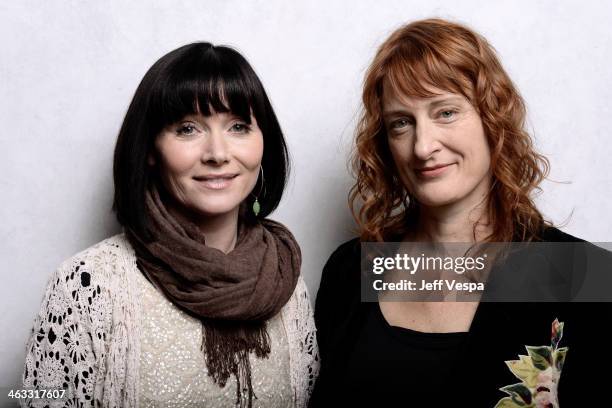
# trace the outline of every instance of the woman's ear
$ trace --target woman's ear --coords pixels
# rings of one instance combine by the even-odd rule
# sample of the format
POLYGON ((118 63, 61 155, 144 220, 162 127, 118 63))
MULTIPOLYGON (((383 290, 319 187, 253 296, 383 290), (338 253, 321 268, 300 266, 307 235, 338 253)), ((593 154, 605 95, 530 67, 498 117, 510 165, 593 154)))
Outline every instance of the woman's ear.
POLYGON ((156 163, 155 157, 154 157, 153 153, 149 152, 147 158, 147 162, 149 166, 154 166, 156 163))

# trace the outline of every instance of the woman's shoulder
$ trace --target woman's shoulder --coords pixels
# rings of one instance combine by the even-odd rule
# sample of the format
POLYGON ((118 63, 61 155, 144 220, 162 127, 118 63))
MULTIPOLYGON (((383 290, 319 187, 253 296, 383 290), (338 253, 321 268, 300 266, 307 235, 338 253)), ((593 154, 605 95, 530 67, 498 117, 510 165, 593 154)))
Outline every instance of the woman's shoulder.
POLYGON ((81 251, 62 262, 56 272, 59 278, 64 280, 69 287, 91 287, 94 280, 98 285, 106 286, 105 283, 112 280, 113 277, 119 274, 124 274, 131 266, 135 265, 136 260, 133 249, 124 233, 121 233, 105 239, 81 251))
POLYGON ((540 237, 541 241, 546 242, 586 242, 582 239, 562 231, 554 226, 545 227, 540 237))
POLYGON ((133 249, 124 233, 121 233, 107 238, 79 252, 62 262, 61 266, 76 264, 80 264, 82 262, 106 262, 111 259, 121 257, 128 257, 133 254, 133 249))
POLYGON ((321 277, 321 281, 317 297, 318 301, 325 292, 330 294, 341 292, 339 288, 344 287, 348 290, 346 293, 350 293, 349 287, 351 288, 355 285, 360 283, 360 264, 361 242, 359 238, 354 238, 341 244, 332 252, 324 266, 321 277))
POLYGON ((340 267, 341 268, 350 265, 352 266, 354 263, 359 261, 360 257, 361 247, 361 243, 360 238, 356 237, 341 244, 333 251, 328 260, 326 264, 326 268, 331 267, 336 268, 340 267))

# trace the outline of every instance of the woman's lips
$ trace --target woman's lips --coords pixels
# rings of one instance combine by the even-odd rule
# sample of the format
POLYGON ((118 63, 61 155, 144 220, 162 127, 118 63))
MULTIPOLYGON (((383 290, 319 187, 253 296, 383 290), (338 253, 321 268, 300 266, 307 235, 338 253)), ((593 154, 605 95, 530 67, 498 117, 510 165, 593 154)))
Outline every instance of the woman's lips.
POLYGON ((440 176, 444 174, 452 165, 452 163, 447 165, 432 167, 434 168, 415 169, 415 173, 419 178, 428 179, 435 178, 440 176))
POLYGON ((222 190, 228 188, 232 183, 234 179, 237 175, 232 176, 213 177, 197 178, 195 179, 200 185, 208 189, 215 190, 222 190))

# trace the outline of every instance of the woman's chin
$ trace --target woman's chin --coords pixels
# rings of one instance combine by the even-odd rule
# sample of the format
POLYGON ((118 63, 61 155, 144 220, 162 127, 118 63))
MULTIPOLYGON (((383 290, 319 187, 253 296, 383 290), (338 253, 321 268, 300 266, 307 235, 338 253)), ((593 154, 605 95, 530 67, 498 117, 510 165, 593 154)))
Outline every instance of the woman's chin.
POLYGON ((185 215, 193 220, 200 220, 203 218, 214 218, 224 216, 230 216, 238 211, 238 205, 228 204, 221 203, 223 204, 210 204, 204 205, 190 206, 185 209, 184 214, 185 215))
POLYGON ((459 201, 455 196, 447 195, 442 195, 436 194, 438 195, 423 195, 417 199, 420 205, 430 208, 438 208, 445 207, 459 201))

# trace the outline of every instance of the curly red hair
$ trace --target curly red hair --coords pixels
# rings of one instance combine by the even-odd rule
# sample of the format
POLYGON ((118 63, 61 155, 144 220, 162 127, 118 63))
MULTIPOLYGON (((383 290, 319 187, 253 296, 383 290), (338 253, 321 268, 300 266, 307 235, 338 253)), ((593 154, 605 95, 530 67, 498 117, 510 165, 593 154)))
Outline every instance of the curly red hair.
POLYGON ((532 195, 549 171, 549 161, 534 150, 531 137, 525 130, 526 111, 524 101, 500 63, 493 49, 484 38, 465 26, 439 19, 428 19, 414 22, 399 28, 381 45, 365 76, 363 95, 363 109, 356 132, 356 144, 351 163, 357 180, 349 195, 349 203, 360 230, 361 239, 365 241, 384 241, 400 237, 408 231, 412 222, 418 217, 419 204, 406 192, 397 175, 387 142, 387 137, 382 118, 382 103, 383 81, 387 81, 396 94, 423 97, 432 97, 431 87, 463 95, 479 113, 491 151, 492 186, 487 203, 488 219, 492 232, 485 240, 490 242, 525 241, 536 239, 544 227, 551 224, 545 221, 533 202, 532 195))

